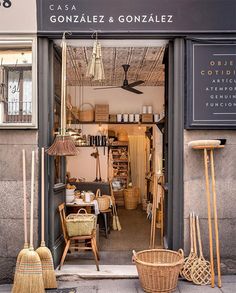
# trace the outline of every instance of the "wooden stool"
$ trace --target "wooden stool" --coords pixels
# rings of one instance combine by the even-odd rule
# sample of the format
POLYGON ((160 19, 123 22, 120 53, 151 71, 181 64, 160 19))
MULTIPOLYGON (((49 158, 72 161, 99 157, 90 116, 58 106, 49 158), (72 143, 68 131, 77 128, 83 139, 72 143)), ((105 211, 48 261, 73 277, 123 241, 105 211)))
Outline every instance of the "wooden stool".
POLYGON ((110 208, 104 211, 100 211, 99 217, 100 219, 102 218, 104 225, 104 227, 100 228, 100 230, 104 230, 105 234, 105 237, 108 238, 108 234, 110 233, 110 218, 112 210, 110 208))

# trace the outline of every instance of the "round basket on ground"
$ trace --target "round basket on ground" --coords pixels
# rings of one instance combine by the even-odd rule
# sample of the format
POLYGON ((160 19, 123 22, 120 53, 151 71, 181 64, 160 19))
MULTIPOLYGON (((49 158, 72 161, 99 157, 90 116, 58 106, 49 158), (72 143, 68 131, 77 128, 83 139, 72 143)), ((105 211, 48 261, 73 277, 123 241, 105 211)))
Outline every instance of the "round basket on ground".
POLYGON ((184 261, 183 250, 181 249, 177 252, 169 250, 161 249, 153 249, 137 252, 133 251, 133 259, 135 262, 141 284, 145 292, 156 292, 169 293, 175 290, 177 286, 178 279, 179 273, 184 261))
POLYGON ((138 204, 138 197, 135 195, 134 190, 133 188, 129 188, 124 190, 124 196, 125 208, 129 210, 136 209, 138 204))

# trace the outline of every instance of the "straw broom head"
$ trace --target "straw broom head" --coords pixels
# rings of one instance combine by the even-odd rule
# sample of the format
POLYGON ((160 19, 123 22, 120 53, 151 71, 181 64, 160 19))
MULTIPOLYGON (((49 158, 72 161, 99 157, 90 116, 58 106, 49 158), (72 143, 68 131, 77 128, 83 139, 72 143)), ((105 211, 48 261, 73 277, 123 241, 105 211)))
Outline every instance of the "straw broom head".
POLYGON ((29 250, 22 256, 18 271, 17 277, 18 281, 18 285, 15 291, 13 292, 18 293, 44 293, 44 286, 42 272, 42 267, 40 259, 38 254, 32 248, 29 250))
POLYGON ((44 287, 48 289, 53 289, 57 288, 56 276, 55 273, 53 264, 53 260, 51 252, 46 246, 42 246, 42 243, 41 245, 36 251, 38 254, 41 261, 42 267, 42 271, 43 277, 44 287))
POLYGON ((14 281, 12 289, 12 293, 16 293, 19 292, 17 287, 18 287, 19 282, 18 275, 19 268, 22 257, 28 250, 28 245, 27 247, 25 246, 19 253, 17 257, 16 266, 15 270, 14 281))

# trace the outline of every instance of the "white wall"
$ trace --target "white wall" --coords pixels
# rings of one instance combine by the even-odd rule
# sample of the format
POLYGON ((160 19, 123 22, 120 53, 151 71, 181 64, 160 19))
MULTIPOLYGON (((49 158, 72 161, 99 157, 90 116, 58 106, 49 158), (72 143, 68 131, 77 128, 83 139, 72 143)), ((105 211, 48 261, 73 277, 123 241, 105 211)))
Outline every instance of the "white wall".
MULTIPOLYGON (((141 87, 135 87, 143 92, 143 94, 135 94, 119 88, 115 88, 99 90, 94 90, 93 87, 84 87, 83 101, 93 104, 109 104, 109 110, 110 114, 123 113, 141 113, 143 105, 153 105, 153 113, 158 113, 162 112, 164 100, 164 87, 141 87)), ((71 87, 69 86, 67 89, 68 94, 70 94, 72 99, 72 104, 79 106, 79 98, 80 100, 79 92, 80 92, 79 88, 71 87), (75 100, 75 91, 77 96, 75 100)))
MULTIPOLYGON (((95 90, 91 87, 84 87, 84 94, 83 101, 93 104, 109 104, 109 114, 124 113, 141 113, 143 105, 153 105, 153 113, 161 113, 163 108, 164 94, 164 87, 138 87, 145 94, 137 95, 121 89, 95 90)), ((96 176, 95 162, 96 160, 90 154, 95 150, 91 147, 80 147, 78 156, 72 157, 67 157, 67 169, 71 174, 72 177, 81 178, 86 178, 87 181, 94 181, 96 176)), ((105 148, 105 156, 104 153, 104 147, 99 147, 100 158, 102 179, 106 181, 108 176, 107 163, 107 148, 105 148)), ((143 124, 140 130, 137 126, 133 127, 130 125, 120 125, 117 126, 113 125, 109 125, 109 129, 121 130, 121 128, 125 128, 129 134, 134 135, 144 131, 143 124)), ((99 124, 86 124, 81 125, 83 134, 95 135, 99 134, 99 124)), ((162 135, 159 130, 154 127, 154 144, 156 144, 156 154, 161 156, 162 146, 161 148, 162 140, 162 135)), ((77 96, 75 101, 75 87, 68 87, 67 93, 71 95, 71 101, 73 105, 79 106, 79 99, 82 98, 79 95, 80 90, 77 86, 76 90, 77 96)), ((107 133, 108 125, 102 124, 103 132, 107 133)), ((155 166, 157 166, 157 158, 153 158, 155 161, 155 166)))

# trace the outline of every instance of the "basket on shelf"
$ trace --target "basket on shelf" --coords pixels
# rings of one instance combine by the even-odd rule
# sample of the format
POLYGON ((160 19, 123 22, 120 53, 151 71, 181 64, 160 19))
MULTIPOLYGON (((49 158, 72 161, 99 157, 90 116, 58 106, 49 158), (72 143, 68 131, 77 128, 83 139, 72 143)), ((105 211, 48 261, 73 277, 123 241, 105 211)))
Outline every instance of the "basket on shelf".
POLYGON ((97 189, 96 196, 97 197, 95 197, 98 203, 99 210, 101 211, 101 212, 106 210, 110 208, 111 202, 111 196, 107 195, 101 195, 101 193, 100 189, 97 189))
POLYGON ((66 218, 66 224, 68 235, 69 237, 78 236, 82 236, 91 235, 92 231, 96 228, 96 223, 97 219, 96 215, 92 214, 88 214, 86 210, 82 208, 77 212, 79 213, 75 214, 69 214, 66 218), (83 210, 84 214, 81 213, 83 210))
POLYGON ((181 248, 178 252, 169 250, 161 249, 153 249, 137 252, 133 251, 133 259, 136 265, 139 277, 140 282, 145 292, 154 292, 169 293, 175 290, 177 286, 178 278, 180 270, 183 264, 184 260, 183 250, 181 248))
POLYGON ((80 107, 78 112, 79 120, 79 121, 84 122, 93 122, 94 120, 94 106, 92 104, 88 103, 82 103, 80 107), (86 104, 87 106, 88 104, 89 108, 85 109, 86 104))
POLYGON ((129 210, 136 209, 138 205, 138 197, 136 193, 135 192, 135 188, 128 188, 124 190, 124 196, 125 208, 129 210))

